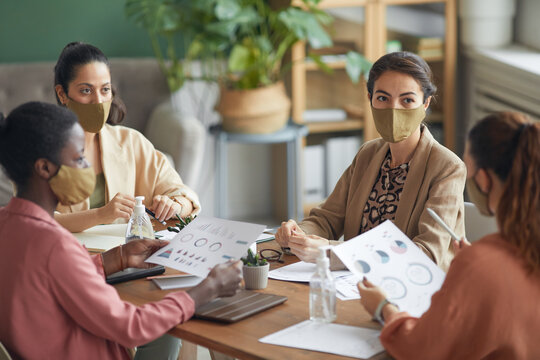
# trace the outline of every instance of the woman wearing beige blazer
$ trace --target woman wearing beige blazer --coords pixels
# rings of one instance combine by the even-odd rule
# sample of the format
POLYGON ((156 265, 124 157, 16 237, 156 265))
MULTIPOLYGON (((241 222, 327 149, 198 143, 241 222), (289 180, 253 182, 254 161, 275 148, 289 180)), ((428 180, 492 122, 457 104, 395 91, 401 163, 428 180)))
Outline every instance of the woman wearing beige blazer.
POLYGON ((111 223, 118 219, 128 220, 134 207, 134 196, 144 196, 146 207, 152 209, 159 220, 166 220, 177 214, 183 217, 199 213, 200 206, 197 194, 182 182, 181 178, 162 153, 157 150, 139 131, 118 125, 125 115, 125 107, 118 97, 114 96, 108 60, 100 50, 92 45, 77 42, 68 44, 61 53, 55 67, 55 89, 58 103, 72 110, 78 116, 79 122, 85 131, 85 155, 92 165, 96 175, 96 187, 90 198, 80 203, 70 206, 58 205, 55 220, 72 232, 79 232, 95 225, 111 223))
MULTIPOLYGON (((376 226, 386 220, 391 220, 429 256, 437 265, 446 271, 453 257, 450 235, 428 215, 426 208, 432 208, 460 237, 464 235, 463 208, 463 192, 466 175, 465 165, 455 154, 438 143, 422 122, 436 88, 432 82, 432 73, 425 61, 416 55, 408 52, 399 52, 385 55, 375 62, 370 72, 367 87, 376 128, 382 137, 365 143, 326 201, 311 211, 309 216, 298 224, 292 220, 282 223, 275 237, 282 247, 287 247, 302 260, 313 262, 320 246, 340 244, 336 240, 343 236, 346 241, 376 226)), ((332 258, 333 268, 340 266, 337 258, 332 258)))

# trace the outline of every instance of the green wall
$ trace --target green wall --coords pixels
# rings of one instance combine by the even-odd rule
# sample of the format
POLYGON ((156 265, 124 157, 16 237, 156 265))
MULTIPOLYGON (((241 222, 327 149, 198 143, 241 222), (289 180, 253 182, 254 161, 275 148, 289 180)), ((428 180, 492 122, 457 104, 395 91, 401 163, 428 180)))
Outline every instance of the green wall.
POLYGON ((90 43, 98 47, 109 57, 136 57, 153 56, 149 40, 145 31, 136 27, 124 14, 124 0, 0 0, 0 63, 43 61, 56 61, 61 51, 66 44, 72 41, 82 41, 90 43))

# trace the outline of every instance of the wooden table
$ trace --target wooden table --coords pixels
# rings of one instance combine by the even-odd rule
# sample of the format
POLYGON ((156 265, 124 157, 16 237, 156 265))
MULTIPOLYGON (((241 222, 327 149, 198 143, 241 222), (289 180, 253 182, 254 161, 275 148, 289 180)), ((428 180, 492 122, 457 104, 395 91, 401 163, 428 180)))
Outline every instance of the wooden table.
MULTIPOLYGON (((260 343, 258 339, 275 332, 303 321, 309 319, 309 285, 302 283, 298 283, 274 280, 269 279, 268 287, 260 292, 287 296, 288 300, 283 304, 255 315, 233 324, 224 324, 203 320, 193 319, 172 329, 169 333, 180 338, 227 355, 241 359, 330 359, 349 359, 351 358, 324 353, 260 343)), ((176 290, 162 291, 151 281, 141 279, 115 285, 122 299, 138 305, 161 299, 165 294, 176 290)), ((337 319, 335 323, 380 329, 379 325, 372 321, 370 316, 357 301, 345 301, 337 300, 337 319)), ((284 255, 285 264, 271 263, 271 270, 298 261, 295 256, 284 255)), ((273 241, 264 243, 258 245, 259 249, 268 248, 278 248, 277 242, 273 241)), ((385 353, 381 353, 370 359, 386 359, 390 357, 385 353)), ((167 273, 175 273, 175 270, 167 269, 167 273)))

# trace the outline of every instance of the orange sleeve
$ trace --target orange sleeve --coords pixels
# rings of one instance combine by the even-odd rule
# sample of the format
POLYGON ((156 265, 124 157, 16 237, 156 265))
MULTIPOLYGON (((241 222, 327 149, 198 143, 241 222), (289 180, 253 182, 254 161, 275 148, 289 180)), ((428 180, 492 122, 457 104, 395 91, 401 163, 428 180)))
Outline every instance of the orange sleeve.
POLYGON ((430 309, 420 318, 415 318, 404 312, 394 314, 388 319, 381 333, 381 342, 388 352, 397 359, 411 359, 482 358, 484 354, 489 354, 489 349, 498 345, 489 343, 485 336, 495 324, 493 315, 496 311, 493 299, 497 287, 496 280, 489 280, 494 276, 486 273, 490 267, 478 260, 478 252, 470 248, 462 251, 452 264, 443 285, 439 291, 432 296, 430 309))

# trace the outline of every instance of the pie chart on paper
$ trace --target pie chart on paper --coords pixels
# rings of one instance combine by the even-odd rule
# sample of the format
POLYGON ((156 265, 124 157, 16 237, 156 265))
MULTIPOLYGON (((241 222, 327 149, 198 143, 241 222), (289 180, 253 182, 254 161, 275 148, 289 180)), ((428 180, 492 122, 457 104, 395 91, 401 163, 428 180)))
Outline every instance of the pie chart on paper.
POLYGON ((394 240, 390 246, 390 247, 392 251, 398 254, 402 254, 406 252, 407 251, 407 247, 405 243, 404 242, 399 240, 394 240))
POLYGON ((376 250, 373 254, 373 256, 375 259, 376 260, 383 264, 389 262, 390 258, 389 255, 385 252, 381 250, 376 250))
POLYGON ((356 260, 354 263, 356 269, 362 273, 366 274, 369 273, 371 269, 368 263, 362 260, 356 260))

